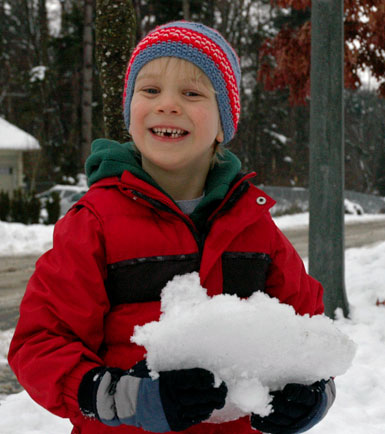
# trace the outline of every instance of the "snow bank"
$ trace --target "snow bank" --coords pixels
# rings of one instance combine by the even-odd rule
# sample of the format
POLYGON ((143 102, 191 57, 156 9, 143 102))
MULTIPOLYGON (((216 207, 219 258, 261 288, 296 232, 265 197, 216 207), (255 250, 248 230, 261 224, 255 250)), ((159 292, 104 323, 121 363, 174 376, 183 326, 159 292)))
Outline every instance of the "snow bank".
MULTIPOLYGON (((0 247, 0 256, 24 255, 41 254, 52 247, 52 243, 53 225, 48 226, 44 225, 26 225, 19 223, 9 223, 0 221, 0 236, 2 240, 0 247)), ((281 230, 290 229, 294 229, 300 227, 307 227, 309 219, 309 213, 299 213, 301 214, 287 215, 274 218, 274 220, 281 230)), ((345 215, 345 223, 349 224, 357 222, 384 221, 385 226, 385 214, 366 214, 364 215, 345 215)), ((79 179, 78 185, 85 181, 79 179)))
POLYGON ((7 362, 7 355, 9 347, 13 335, 14 329, 4 331, 0 331, 0 366, 6 364, 7 362))
MULTIPOLYGON (((307 212, 297 214, 278 216, 280 217, 273 217, 273 219, 277 225, 281 230, 289 229, 293 229, 301 227, 305 227, 309 225, 309 213, 307 212)), ((358 215, 344 214, 345 224, 363 223, 375 221, 383 221, 385 226, 385 214, 368 214, 358 215)))
POLYGON ((355 344, 345 335, 338 330, 330 319, 322 315, 312 317, 296 315, 293 308, 259 291, 245 300, 233 295, 220 295, 210 298, 200 285, 198 272, 182 276, 178 276, 168 283, 162 293, 162 314, 160 320, 136 327, 132 341, 145 347, 147 351, 147 362, 155 377, 158 372, 166 370, 200 367, 213 371, 218 379, 225 381, 228 387, 228 407, 214 414, 215 421, 231 420, 252 412, 265 416, 271 411, 269 391, 276 390, 291 382, 310 384, 321 379, 341 375, 349 368, 355 352, 355 344))
POLYGON ((40 254, 52 247, 53 225, 42 225, 38 224, 30 225, 26 225, 19 223, 9 223, 0 221, 0 238, 2 241, 0 244, 0 256, 27 255, 40 254))
POLYGON ((67 434, 71 432, 72 426, 68 419, 62 419, 50 413, 41 407, 31 399, 27 393, 24 391, 18 394, 9 395, 4 401, 0 402, 0 430, 1 434, 46 434, 50 433, 61 434, 67 434))
POLYGON ((349 249, 346 253, 346 287, 350 306, 351 320, 340 317, 336 322, 339 328, 357 343, 357 352, 351 367, 346 374, 336 379, 337 394, 335 403, 327 416, 319 425, 312 429, 311 433, 318 434, 385 434, 385 305, 376 306, 376 300, 385 301, 385 241, 369 247, 349 249))

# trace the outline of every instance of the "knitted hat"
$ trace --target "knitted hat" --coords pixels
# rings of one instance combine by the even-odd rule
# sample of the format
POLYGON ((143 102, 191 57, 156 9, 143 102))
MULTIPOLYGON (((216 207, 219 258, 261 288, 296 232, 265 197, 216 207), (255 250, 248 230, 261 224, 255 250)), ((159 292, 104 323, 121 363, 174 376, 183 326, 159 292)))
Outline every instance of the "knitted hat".
POLYGON ((200 23, 184 21, 176 21, 157 27, 139 42, 132 55, 127 67, 123 98, 124 118, 127 129, 129 129, 130 119, 130 106, 136 79, 139 72, 145 64, 157 58, 164 57, 175 57, 184 59, 194 64, 202 70, 210 80, 216 92, 216 97, 219 110, 224 137, 223 145, 233 138, 237 128, 240 112, 240 104, 239 91, 241 75, 239 61, 235 52, 228 42, 215 30, 200 23))

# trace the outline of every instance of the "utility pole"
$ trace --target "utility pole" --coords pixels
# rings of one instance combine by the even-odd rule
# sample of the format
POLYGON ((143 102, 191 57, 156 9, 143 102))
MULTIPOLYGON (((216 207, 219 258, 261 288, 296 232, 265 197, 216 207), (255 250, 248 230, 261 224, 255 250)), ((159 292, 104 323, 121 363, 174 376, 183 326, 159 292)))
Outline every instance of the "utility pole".
POLYGON ((310 217, 309 232, 309 273, 324 285, 325 314, 333 319, 336 308, 341 308, 346 317, 349 312, 345 288, 344 265, 344 149, 343 54, 344 41, 343 24, 343 0, 312 0, 311 33, 311 96, 309 200, 310 217))

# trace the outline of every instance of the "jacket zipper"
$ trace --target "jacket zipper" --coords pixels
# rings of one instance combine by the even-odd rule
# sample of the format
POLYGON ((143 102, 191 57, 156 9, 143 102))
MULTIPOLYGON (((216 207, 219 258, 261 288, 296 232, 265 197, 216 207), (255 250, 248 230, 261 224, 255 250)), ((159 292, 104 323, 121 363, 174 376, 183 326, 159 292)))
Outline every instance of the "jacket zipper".
POLYGON ((203 238, 189 220, 185 218, 167 205, 162 202, 152 198, 140 192, 135 190, 130 190, 134 195, 144 200, 156 208, 160 210, 168 212, 178 217, 186 224, 193 236, 196 243, 198 247, 199 263, 200 265, 203 252, 204 240, 203 238))
POLYGON ((198 252, 199 264, 201 263, 205 241, 215 218, 222 212, 228 209, 224 206, 229 203, 232 208, 234 204, 243 194, 248 189, 248 185, 245 181, 247 180, 246 179, 234 190, 230 196, 226 198, 226 203, 222 202, 220 212, 215 212, 208 220, 204 228, 204 232, 200 234, 187 218, 185 218, 180 214, 162 202, 152 198, 136 190, 131 189, 131 191, 135 196, 139 197, 147 202, 156 208, 170 213, 180 218, 186 224, 193 236, 197 244, 198 248, 198 252), (235 198, 235 200, 231 199, 235 198))

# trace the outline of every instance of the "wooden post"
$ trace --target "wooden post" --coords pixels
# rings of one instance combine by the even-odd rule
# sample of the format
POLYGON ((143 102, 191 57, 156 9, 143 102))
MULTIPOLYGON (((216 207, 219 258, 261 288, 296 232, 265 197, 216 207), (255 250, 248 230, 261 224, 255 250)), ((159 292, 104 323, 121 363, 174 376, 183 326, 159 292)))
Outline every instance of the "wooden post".
POLYGON ((335 308, 341 308, 346 317, 348 313, 348 303, 345 290, 344 267, 344 123, 343 100, 343 0, 312 0, 311 69, 310 169, 309 180, 309 205, 310 213, 309 236, 309 273, 323 284, 325 291, 324 299, 326 316, 334 317, 335 308))

